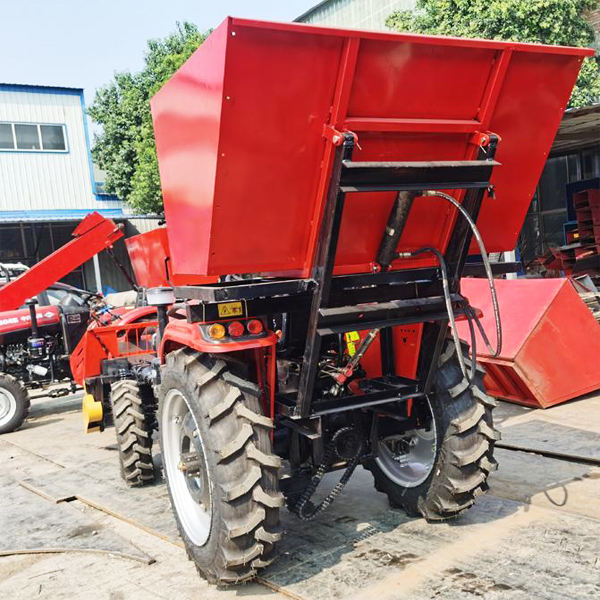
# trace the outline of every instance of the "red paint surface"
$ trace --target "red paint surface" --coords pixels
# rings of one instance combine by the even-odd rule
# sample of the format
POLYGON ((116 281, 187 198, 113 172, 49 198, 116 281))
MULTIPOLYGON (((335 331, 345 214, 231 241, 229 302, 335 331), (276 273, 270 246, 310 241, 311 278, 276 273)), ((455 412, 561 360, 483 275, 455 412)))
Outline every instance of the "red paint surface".
POLYGON ((185 284, 196 284, 215 283, 218 278, 212 277, 193 276, 182 279, 172 273, 170 262, 170 254, 166 228, 158 228, 148 232, 131 237, 125 240, 126 246, 137 284, 142 287, 158 287, 185 284))
POLYGON ((137 284, 143 287, 150 287, 169 286, 166 261, 169 255, 168 243, 165 229, 159 228, 128 238, 125 241, 127 250, 137 284))
MULTIPOLYGON (((397 326, 392 328, 392 334, 395 363, 395 374, 410 379, 416 379, 419 355, 419 351, 423 329, 423 324, 413 324, 415 325, 397 326)), ((370 345, 360 363, 369 378, 381 377, 382 373, 380 336, 378 335, 370 345)), ((367 335, 370 330, 362 330, 358 332, 362 341, 367 335)), ((355 346, 358 350, 359 341, 355 346)))
MULTIPOLYGON (((487 370, 485 382, 490 394, 529 406, 548 407, 596 390, 600 388, 600 371, 598 360, 600 353, 600 326, 597 322, 568 279, 522 279, 518 280, 496 280, 504 340, 501 355, 495 359, 491 357, 479 335, 477 335, 477 357, 487 370)), ((495 329, 488 284, 485 279, 463 279, 461 283, 462 293, 468 297, 472 305, 483 310, 482 323, 494 347, 495 343, 495 329)), ((458 324, 462 339, 469 339, 468 327, 464 321, 458 324)))
MULTIPOLYGON (((0 313, 0 335, 16 331, 25 330, 29 330, 31 326, 31 322, 29 308, 6 311, 0 313)), ((60 319, 58 309, 54 306, 36 307, 36 313, 38 325, 40 327, 59 323, 60 319)))
POLYGON ((167 353, 180 347, 188 347, 203 353, 213 354, 234 352, 259 348, 274 347, 278 340, 277 336, 269 331, 264 337, 214 342, 206 340, 202 335, 198 324, 176 319, 171 319, 165 329, 161 342, 158 354, 162 362, 167 353))
POLYGON ((81 339, 71 354, 69 360, 73 379, 82 386, 86 378, 100 375, 102 360, 127 355, 128 346, 119 343, 119 339, 130 337, 130 341, 144 342, 139 344, 134 353, 141 348, 143 354, 150 353, 148 344, 157 326, 155 319, 156 307, 150 306, 144 306, 131 309, 115 308, 111 312, 120 316, 119 320, 111 324, 104 324, 94 320, 90 322, 85 334, 81 339))
MULTIPOLYGON (((592 52, 587 49, 356 31, 227 19, 151 100, 173 271, 184 281, 191 276, 265 272, 304 275, 309 274, 333 153, 332 145, 322 137, 324 125, 356 131, 360 147, 353 156, 357 160, 442 160, 474 158, 478 148, 470 142, 474 133, 491 131, 502 137, 496 158, 503 164, 493 174, 498 200, 485 199, 478 223, 490 252, 513 248, 583 58, 592 52)), ((375 256, 395 193, 349 194, 344 214, 336 264, 338 272, 367 271, 375 256)), ((417 199, 399 247, 403 250, 429 245, 443 249, 455 215, 443 200, 417 199)), ((418 261, 403 261, 402 266, 414 266, 418 261)))

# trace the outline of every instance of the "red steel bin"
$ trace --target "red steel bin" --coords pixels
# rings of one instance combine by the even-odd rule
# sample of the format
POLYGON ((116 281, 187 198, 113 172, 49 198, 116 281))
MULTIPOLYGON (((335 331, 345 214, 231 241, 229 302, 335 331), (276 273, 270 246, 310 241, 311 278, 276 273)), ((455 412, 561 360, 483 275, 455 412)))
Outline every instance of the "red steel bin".
MULTIPOLYGON (((485 385, 491 395, 528 406, 545 408, 600 389, 600 326, 569 280, 564 279, 524 279, 496 281, 503 333, 502 354, 497 358, 491 357, 481 337, 477 334, 477 358, 486 368, 485 385)), ((473 305, 483 311, 482 323, 491 343, 495 346, 495 327, 488 283, 485 279, 467 279, 461 280, 461 291, 473 305)), ((469 339, 468 326, 462 321, 459 325, 461 337, 469 339)))
MULTIPOLYGON (((261 273, 309 276, 333 155, 333 146, 323 132, 349 130, 357 133, 359 146, 352 159, 358 161, 412 161, 475 159, 482 134, 493 132, 502 138, 495 158, 502 164, 493 171, 496 199, 485 198, 478 223, 490 251, 512 250, 584 57, 594 52, 588 49, 338 29, 227 18, 151 100, 173 273, 182 277, 236 273, 261 273)), ((336 273, 370 272, 395 195, 392 191, 347 195, 336 261, 336 273)), ((415 201, 400 243, 400 250, 410 250, 427 245, 444 250, 456 212, 440 199, 420 198, 415 201)), ((431 264, 431 257, 393 263, 394 268, 431 264)))

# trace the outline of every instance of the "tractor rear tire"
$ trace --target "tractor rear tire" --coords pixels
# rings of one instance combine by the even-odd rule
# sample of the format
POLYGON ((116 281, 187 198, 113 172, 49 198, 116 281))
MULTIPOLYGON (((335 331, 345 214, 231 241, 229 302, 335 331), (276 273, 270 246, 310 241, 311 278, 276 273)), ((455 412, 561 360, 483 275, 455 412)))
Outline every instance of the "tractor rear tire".
POLYGON ((30 407, 30 401, 27 390, 16 378, 8 374, 0 373, 0 434, 9 433, 16 430, 20 427, 28 415, 30 407))
MULTIPOLYGON (((400 472, 389 459, 384 460, 386 452, 384 448, 366 466, 373 474, 377 490, 386 494, 392 506, 404 509, 410 516, 422 516, 431 521, 448 520, 456 517, 473 505, 476 497, 488 490, 487 481, 489 473, 497 469, 497 464, 493 457, 494 443, 500 439, 500 433, 493 429, 492 411, 496 401, 485 393, 482 372, 479 367, 473 386, 469 387, 460 369, 454 344, 448 341, 440 357, 434 392, 427 401, 432 415, 433 427, 427 431, 418 431, 414 448, 425 439, 429 439, 431 460, 416 464, 430 464, 429 474, 423 481, 415 477, 413 481, 397 476, 400 472)), ((466 364, 469 369, 470 360, 464 351, 466 364)), ((393 457, 401 465, 402 456, 393 457)), ((423 478, 428 473, 424 469, 423 478)))
POLYGON ((121 476, 129 487, 139 487, 153 482, 155 478, 152 457, 152 432, 153 426, 152 403, 152 392, 149 386, 140 385, 137 381, 128 379, 112 382, 110 396, 119 454, 121 476))
POLYGON ((257 386, 230 373, 225 361, 187 349, 181 349, 167 354, 166 365, 162 368, 159 398, 159 429, 165 474, 174 515, 189 558, 194 561, 199 573, 209 582, 222 585, 238 583, 252 579, 259 569, 271 563, 274 557, 274 543, 280 539, 279 510, 285 501, 279 491, 278 476, 281 460, 273 454, 269 432, 272 427, 272 420, 262 414, 257 386))

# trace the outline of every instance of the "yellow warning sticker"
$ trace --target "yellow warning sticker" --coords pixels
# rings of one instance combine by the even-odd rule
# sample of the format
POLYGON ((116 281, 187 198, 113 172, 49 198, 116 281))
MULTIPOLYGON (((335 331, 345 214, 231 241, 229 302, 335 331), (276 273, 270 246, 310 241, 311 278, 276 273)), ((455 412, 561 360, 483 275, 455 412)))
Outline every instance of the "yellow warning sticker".
POLYGON ((218 313, 220 318, 228 318, 232 317, 243 316, 243 311, 242 302, 230 302, 226 303, 218 304, 218 313))
POLYGON ((353 331, 345 333, 345 339, 348 353, 351 357, 355 355, 356 351, 356 342, 360 341, 360 336, 358 331, 353 331))

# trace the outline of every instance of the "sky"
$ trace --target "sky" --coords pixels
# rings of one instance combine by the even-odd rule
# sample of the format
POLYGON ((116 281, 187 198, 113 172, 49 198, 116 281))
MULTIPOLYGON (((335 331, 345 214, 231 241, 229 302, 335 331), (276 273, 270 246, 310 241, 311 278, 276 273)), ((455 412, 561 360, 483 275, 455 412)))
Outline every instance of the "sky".
POLYGON ((91 104, 97 88, 110 81, 115 72, 140 70, 147 39, 164 37, 174 30, 177 22, 188 21, 195 23, 202 30, 216 27, 227 15, 277 21, 290 21, 317 3, 317 0, 95 0, 0 0, 0 82, 11 83, 51 85, 84 88, 86 104, 91 104))

